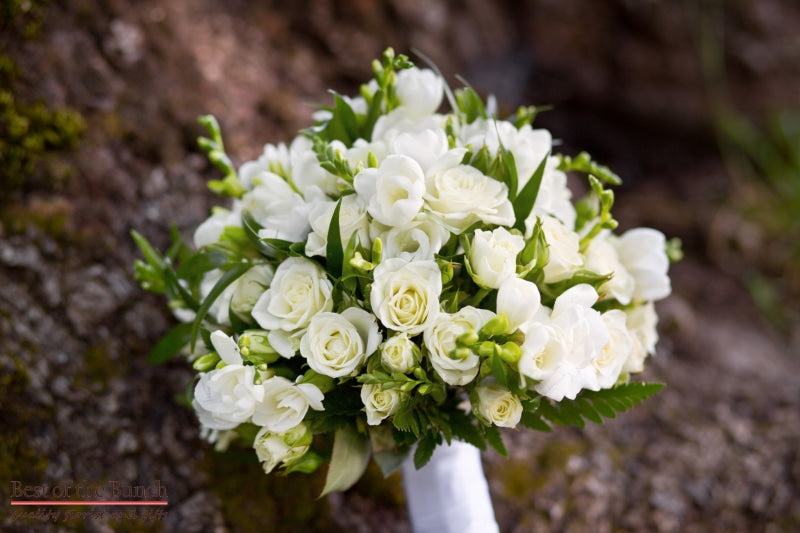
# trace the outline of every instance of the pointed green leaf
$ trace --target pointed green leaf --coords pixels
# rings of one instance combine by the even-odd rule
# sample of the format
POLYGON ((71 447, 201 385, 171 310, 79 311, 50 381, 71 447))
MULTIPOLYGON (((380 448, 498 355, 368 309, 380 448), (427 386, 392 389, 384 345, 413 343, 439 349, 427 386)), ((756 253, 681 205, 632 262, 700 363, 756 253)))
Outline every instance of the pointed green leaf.
POLYGON ((324 487, 320 497, 335 491, 343 491, 349 489, 363 474, 367 466, 370 456, 370 448, 369 439, 352 428, 343 428, 335 432, 334 441, 331 459, 324 487))
POLYGON ((498 427, 494 425, 485 426, 484 430, 487 440, 492 447, 499 453, 503 456, 507 458, 508 454, 498 427))
POLYGON ((340 198, 333 212, 329 226, 326 247, 326 263, 328 271, 337 279, 341 277, 342 273, 344 252, 341 238, 339 217, 342 199, 340 198))
POLYGON ((384 476, 387 477, 396 471, 409 454, 408 449, 404 452, 392 451, 382 451, 373 453, 373 458, 384 476))
POLYGON ((437 442, 435 438, 432 434, 428 433, 420 440, 414 454, 414 464, 416 469, 420 469, 430 460, 437 445, 437 442))
POLYGON ((151 364, 161 364, 175 357, 180 351, 184 347, 189 343, 192 325, 189 323, 180 323, 174 327, 160 339, 148 356, 148 362, 151 364))
POLYGON ((191 326, 190 341, 190 350, 193 350, 201 324, 206 315, 216 299, 224 290, 229 285, 246 272, 252 266, 248 263, 240 263, 235 265, 223 274, 209 293, 196 312, 196 316, 191 326))
POLYGON ((546 165, 549 158, 549 154, 547 154, 540 163, 536 170, 515 199, 513 205, 515 216, 515 221, 514 228, 524 232, 525 230, 525 221, 530 214, 537 198, 546 165))

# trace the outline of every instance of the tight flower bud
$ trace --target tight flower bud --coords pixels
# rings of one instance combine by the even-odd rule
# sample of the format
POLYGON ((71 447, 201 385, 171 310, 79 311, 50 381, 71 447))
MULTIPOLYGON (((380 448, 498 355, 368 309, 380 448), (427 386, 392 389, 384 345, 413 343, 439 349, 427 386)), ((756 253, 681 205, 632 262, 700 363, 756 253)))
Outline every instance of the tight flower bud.
POLYGON ((245 331, 239 336, 238 345, 242 358, 255 364, 269 364, 275 362, 280 356, 271 346, 268 339, 269 331, 254 329, 245 331))
POLYGON ((494 342, 490 341, 483 341, 478 348, 478 355, 482 357, 491 357, 495 352, 497 346, 494 342))
POLYGON ((503 314, 498 314, 488 321, 483 327, 480 332, 482 337, 488 338, 506 333, 509 327, 508 318, 503 314))
POLYGON ((501 358, 509 364, 513 364, 518 362, 521 356, 522 352, 520 346, 513 342, 509 341, 504 344, 500 347, 499 354, 501 358))
POLYGON ((204 355, 195 360, 193 364, 194 369, 200 372, 206 372, 213 369, 217 364, 220 360, 219 355, 215 352, 211 352, 204 355))

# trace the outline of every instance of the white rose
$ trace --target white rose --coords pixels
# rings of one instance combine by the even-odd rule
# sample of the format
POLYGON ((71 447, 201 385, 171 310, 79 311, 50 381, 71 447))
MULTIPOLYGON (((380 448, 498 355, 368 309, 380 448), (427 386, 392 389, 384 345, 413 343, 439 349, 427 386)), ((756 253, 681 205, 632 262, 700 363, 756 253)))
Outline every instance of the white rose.
POLYGON ((365 169, 355 176, 354 183, 355 190, 365 203, 371 216, 380 223, 390 226, 399 226, 410 222, 420 211, 424 203, 423 196, 425 192, 425 179, 422 169, 417 162, 405 155, 390 155, 383 160, 378 168, 371 168, 365 169))
POLYGON ((597 389, 611 388, 616 383, 622 371, 624 365, 629 358, 633 349, 634 341, 626 326, 626 314, 620 310, 611 310, 602 314, 602 318, 608 330, 610 339, 603 349, 592 362, 597 374, 597 389))
MULTIPOLYGON (((582 388, 597 388, 597 376, 591 362, 599 355, 610 339, 608 330, 599 312, 591 308, 598 298, 597 292, 589 284, 579 284, 562 293, 556 300, 549 321, 546 339, 541 345, 547 357, 558 360, 549 365, 548 371, 544 376, 531 378, 542 380, 534 387, 538 393, 560 402, 565 397, 573 399, 582 388)), ((525 345, 523 345, 523 357, 525 357, 525 345)), ((539 354, 532 354, 535 359, 539 354)))
POLYGON ((373 271, 374 279, 370 296, 372 310, 384 326, 392 330, 414 335, 423 331, 439 311, 439 298, 442 288, 441 273, 435 261, 407 261, 397 258, 383 260, 373 271))
POLYGON ((535 380, 542 380, 553 374, 560 363, 565 359, 567 348, 565 342, 549 324, 549 316, 540 316, 535 320, 531 320, 523 325, 523 331, 525 335, 525 339, 522 345, 522 354, 518 363, 518 369, 521 374, 535 380))
POLYGON ((541 218, 542 222, 542 228, 548 247, 549 256, 548 263, 543 267, 545 283, 552 283, 566 279, 584 266, 584 262, 579 250, 580 246, 578 234, 570 230, 559 221, 552 217, 546 216, 541 218))
POLYGON ((600 292, 608 294, 611 298, 615 298, 623 305, 630 303, 635 288, 635 280, 620 261, 615 247, 609 240, 609 234, 604 233, 595 237, 591 242, 584 255, 585 259, 585 268, 598 274, 604 275, 609 273, 613 274, 612 278, 600 287, 600 292))
POLYGON ((418 260, 433 260, 435 256, 450 237, 450 232, 424 213, 420 213, 415 219, 405 225, 387 228, 383 225, 373 224, 373 229, 378 233, 383 245, 383 257, 389 259, 398 257, 409 261, 418 260))
POLYGON ((327 278, 325 271, 316 263, 307 259, 298 257, 289 257, 278 266, 269 289, 264 292, 255 304, 251 314, 261 327, 268 330, 280 330, 291 332, 306 328, 314 315, 320 312, 330 311, 333 306, 331 294, 333 286, 327 278))
POLYGON ((204 246, 219 242, 221 236, 225 228, 230 226, 241 227, 241 203, 235 200, 233 210, 228 210, 221 208, 215 208, 212 215, 198 226, 193 235, 193 241, 196 248, 200 248, 204 246))
POLYGON ((441 115, 414 116, 411 110, 405 106, 401 106, 385 115, 381 115, 376 122, 372 134, 372 139, 373 143, 391 143, 396 136, 405 133, 419 133, 428 130, 444 129, 446 118, 441 115))
POLYGON ((433 114, 439 108, 443 95, 444 84, 440 76, 431 70, 414 67, 398 71, 396 78, 396 92, 399 102, 415 116, 420 117, 433 114))
MULTIPOLYGON (((366 206, 362 199, 355 195, 343 196, 339 214, 340 236, 343 246, 347 246, 348 241, 354 233, 358 235, 359 240, 362 245, 369 247, 369 222, 367 217, 366 206)), ((309 218, 312 230, 308 237, 305 249, 307 255, 326 257, 327 239, 330 225, 337 202, 332 200, 315 204, 310 211, 309 218)))
POLYGON ((419 357, 419 349, 414 341, 409 338, 407 334, 403 333, 399 333, 387 339, 381 346, 381 360, 384 366, 391 371, 405 373, 409 371, 418 361, 419 357))
POLYGON ((292 142, 290 146, 291 172, 291 179, 297 189, 303 192, 304 196, 323 194, 332 196, 338 194, 338 184, 339 178, 321 167, 316 154, 312 148, 312 141, 303 135, 299 135, 292 142))
POLYGON ((453 314, 441 313, 424 332, 423 341, 428 351, 431 363, 443 381, 451 385, 465 385, 475 378, 479 369, 480 360, 477 354, 470 352, 465 358, 454 358, 449 355, 457 346, 457 340, 460 335, 472 331, 477 332, 495 315, 490 311, 468 306, 453 314))
POLYGON ((259 178, 259 184, 250 191, 244 194, 242 198, 242 209, 250 213, 258 224, 264 228, 259 231, 259 238, 276 238, 296 242, 304 241, 310 229, 308 222, 308 213, 312 204, 307 203, 300 195, 293 191, 287 182, 278 175, 270 173, 260 173, 259 178))
POLYGON ((398 390, 394 389, 381 390, 381 386, 377 385, 363 384, 361 391, 361 400, 365 407, 368 425, 379 425, 383 420, 397 411, 400 405, 400 394, 398 390))
POLYGON ((357 307, 350 307, 340 314, 329 312, 321 312, 313 317, 306 332, 301 341, 300 348, 302 356, 306 358, 310 367, 319 374, 336 378, 350 376, 357 372, 368 356, 375 352, 381 340, 377 321, 373 315, 357 307))
POLYGON ((657 323, 658 319, 653 303, 649 302, 627 311, 627 319, 626 323, 633 339, 633 348, 628 359, 621 370, 626 373, 637 373, 643 371, 646 357, 655 353, 655 347, 658 340, 657 323))
POLYGON ((282 433, 287 431, 301 423, 310 407, 315 410, 324 410, 322 402, 324 398, 323 394, 318 387, 309 383, 295 384, 285 378, 277 376, 263 381, 263 399, 255 405, 252 415, 252 420, 254 424, 265 427, 269 431, 276 433, 282 433))
POLYGON ((231 297, 230 308, 241 317, 248 317, 258 299, 269 286, 274 276, 274 268, 268 264, 257 264, 252 267, 233 283, 234 288, 231 297))
POLYGON ((508 197, 507 185, 485 175, 472 166, 460 164, 466 149, 458 148, 449 151, 439 158, 426 174, 426 189, 425 200, 431 211, 451 227, 453 232, 460 233, 478 220, 489 224, 512 226, 515 219, 512 205, 508 197))
POLYGON ((480 286, 498 289, 504 281, 516 275, 517 256, 524 248, 525 242, 522 236, 510 233, 505 227, 498 227, 491 231, 476 230, 471 246, 469 257, 475 280, 480 286))
POLYGON ((475 388, 478 399, 477 411, 484 419, 493 424, 500 427, 514 428, 520 421, 523 409, 519 398, 506 389, 496 385, 485 385, 481 384, 475 388))
POLYGON ((306 424, 302 423, 284 433, 274 433, 263 427, 255 436, 253 447, 265 473, 269 473, 280 464, 287 464, 303 456, 308 450, 312 441, 312 436, 306 424))
POLYGON ((223 430, 231 429, 249 420, 257 404, 263 398, 264 392, 262 385, 255 385, 255 368, 251 366, 245 366, 241 364, 231 364, 219 369, 215 369, 209 372, 200 374, 200 378, 195 388, 193 405, 202 424, 210 429, 223 430))
POLYGON ((497 315, 504 314, 508 320, 509 328, 512 332, 522 326, 533 318, 540 309, 541 297, 537 284, 513 276, 502 282, 497 293, 496 304, 497 315))
POLYGON ((636 228, 628 231, 618 238, 616 245, 620 261, 635 279, 635 288, 633 292, 633 298, 643 300, 653 301, 665 298, 671 293, 671 284, 668 275, 669 262, 666 252, 666 240, 662 232, 649 228, 636 228))
POLYGON ((449 147, 447 136, 444 130, 440 128, 433 129, 429 128, 421 131, 409 132, 401 132, 392 137, 389 142, 389 152, 397 154, 402 154, 410 157, 419 163, 420 167, 425 171, 446 152, 448 151, 449 147))

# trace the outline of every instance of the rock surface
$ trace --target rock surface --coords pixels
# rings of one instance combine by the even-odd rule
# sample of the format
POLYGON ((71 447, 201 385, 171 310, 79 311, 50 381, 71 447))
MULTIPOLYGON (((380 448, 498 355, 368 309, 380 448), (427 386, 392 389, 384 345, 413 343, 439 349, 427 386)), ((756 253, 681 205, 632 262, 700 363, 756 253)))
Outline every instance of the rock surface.
POLYGON ((170 223, 186 234, 206 216, 213 200, 204 183, 216 175, 194 147, 196 116, 211 112, 221 120, 229 151, 239 163, 258 154, 263 143, 283 141, 310 121, 310 102, 326 102, 328 87, 350 94, 369 74, 369 62, 388 44, 403 52, 415 47, 429 56, 449 78, 460 72, 481 91, 494 92, 509 108, 524 103, 557 104, 540 120, 570 147, 587 149, 627 179, 617 198, 623 226, 649 224, 684 239, 688 259, 673 268, 674 295, 660 306, 662 340, 645 376, 669 384, 655 399, 605 425, 543 433, 507 432, 509 460, 488 451, 484 457, 501 531, 796 531, 800 526, 800 355, 768 327, 735 277, 722 271, 707 253, 710 220, 730 189, 711 134, 708 83, 716 66, 698 60, 703 28, 725 28, 729 91, 738 106, 756 115, 771 105, 796 105, 800 87, 800 42, 796 37, 800 8, 788 3, 734 1, 718 11, 692 12, 665 2, 464 2, 435 1, 255 3, 251 2, 71 0, 46 6, 39 36, 24 41, 0 35, 0 43, 20 66, 19 96, 79 110, 88 127, 77 151, 53 157, 72 172, 68 180, 53 184, 39 174, 4 203, 0 239, 0 462, 0 492, 8 503, 12 479, 39 485, 63 480, 159 482, 168 488, 170 504, 163 521, 75 519, 60 523, 15 520, 11 506, 0 506, 0 525, 4 531, 123 530, 186 531, 409 530, 398 477, 384 481, 373 469, 353 490, 317 501, 321 476, 268 477, 236 455, 219 455, 199 440, 194 415, 176 401, 194 373, 183 363, 149 366, 145 355, 172 323, 162 300, 141 291, 131 277, 136 250, 128 232, 134 227, 162 249, 168 244, 170 223))

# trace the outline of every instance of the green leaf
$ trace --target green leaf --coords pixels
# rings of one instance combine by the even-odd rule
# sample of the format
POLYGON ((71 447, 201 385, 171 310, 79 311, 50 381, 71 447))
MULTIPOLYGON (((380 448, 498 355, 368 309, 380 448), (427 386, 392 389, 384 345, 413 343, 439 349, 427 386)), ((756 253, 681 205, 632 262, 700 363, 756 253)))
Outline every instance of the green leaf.
POLYGON ((189 279, 196 278, 209 271, 219 268, 225 263, 226 259, 225 255, 221 252, 217 250, 211 250, 204 252, 198 252, 183 262, 176 272, 177 277, 181 279, 189 279))
POLYGON ((263 239, 258 236, 259 230, 264 228, 254 218, 250 212, 242 211, 242 226, 247 237, 262 255, 268 258, 276 258, 281 259, 285 258, 288 253, 288 247, 291 243, 286 246, 286 251, 281 250, 283 243, 289 242, 276 239, 263 239), (274 241, 272 244, 270 241, 274 241))
POLYGON ((331 459, 324 487, 320 497, 335 491, 343 491, 349 489, 363 474, 367 466, 370 456, 370 450, 369 439, 352 428, 345 428, 336 430, 331 459))
POLYGON ((224 290, 229 285, 246 272, 252 266, 248 263, 240 263, 235 265, 223 274, 209 293, 196 312, 196 316, 191 326, 190 341, 190 350, 193 350, 201 324, 206 315, 216 299, 224 290))
POLYGON ((480 97, 475 90, 470 87, 465 87, 455 91, 455 98, 458 109, 463 115, 466 123, 471 123, 480 118, 485 119, 487 116, 484 104, 480 97))
POLYGON ((189 343, 192 325, 189 323, 180 323, 174 327, 160 339, 148 356, 148 362, 151 364, 161 364, 175 357, 180 351, 184 347, 189 343))
POLYGON ((418 443, 414 456, 414 464, 416 469, 420 469, 430 460, 437 445, 437 439, 433 436, 435 434, 427 433, 418 443))
POLYGON ((148 263, 155 268, 163 269, 165 264, 164 259, 159 252, 154 249, 143 235, 142 235, 135 230, 131 230, 131 236, 139 248, 148 263))
POLYGON ((466 442, 482 450, 486 450, 486 443, 478 427, 473 423, 473 419, 463 411, 457 408, 448 414, 448 421, 454 437, 458 439, 466 442))
POLYGON ((394 451, 382 451, 373 453, 373 458, 384 476, 387 477, 396 471, 409 454, 409 449, 404 452, 394 451))
POLYGON ((344 254, 340 230, 340 210, 343 199, 340 198, 333 212, 329 226, 327 237, 326 250, 326 262, 327 268, 330 274, 337 279, 341 277, 342 271, 344 254))
POLYGON ((522 232, 525 232, 525 221, 530 214, 537 198, 544 172, 550 154, 547 154, 540 163, 535 171, 513 202, 513 206, 515 215, 515 222, 514 227, 522 232))
POLYGON ((543 420, 539 414, 529 411, 524 411, 519 422, 524 426, 537 431, 547 432, 551 432, 552 428, 543 420))
POLYGON ((501 435, 497 426, 493 425, 484 426, 484 433, 489 444, 499 453, 503 456, 507 458, 508 454, 501 435))
POLYGON ((508 192, 509 200, 513 203, 516 197, 518 186, 518 174, 513 153, 501 144, 500 149, 500 156, 504 170, 503 176, 505 182, 508 187, 508 192))

